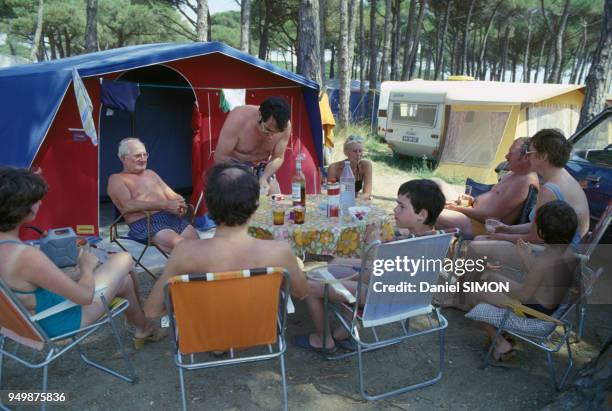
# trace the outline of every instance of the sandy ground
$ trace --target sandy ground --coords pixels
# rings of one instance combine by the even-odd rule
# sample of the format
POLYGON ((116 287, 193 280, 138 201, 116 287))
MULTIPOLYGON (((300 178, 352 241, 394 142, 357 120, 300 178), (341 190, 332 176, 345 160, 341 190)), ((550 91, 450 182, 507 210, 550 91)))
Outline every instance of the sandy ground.
MULTIPOLYGON (((316 354, 289 345, 286 355, 289 403, 291 410, 341 410, 402 409, 420 410, 441 409, 497 409, 512 410, 539 409, 554 400, 557 395, 548 378, 545 354, 527 346, 521 346, 515 369, 479 368, 484 352, 484 336, 475 323, 465 318, 460 311, 443 310, 450 324, 446 332, 444 376, 436 385, 373 403, 363 401, 358 393, 357 358, 336 362, 325 361, 316 354)), ((179 409, 180 403, 178 372, 173 364, 172 343, 167 339, 138 351, 130 350, 130 356, 135 364, 139 380, 133 384, 128 384, 84 365, 75 352, 51 365, 49 372, 49 389, 67 392, 69 403, 56 409, 91 410, 114 410, 179 409)), ((279 364, 271 362, 189 372, 185 375, 189 408, 194 410, 239 409, 249 410, 279 409, 281 405, 279 364)), ((427 336, 365 356, 365 366, 369 373, 369 383, 375 389, 394 388, 400 383, 415 382, 419 378, 432 376, 438 360, 437 338, 427 336)), ((589 304, 585 335, 582 342, 572 344, 575 371, 596 355, 603 343, 612 333, 612 305, 589 304)), ((4 364, 2 390, 34 390, 40 387, 42 372, 29 370, 8 359, 4 364)), ((378 174, 375 167, 375 202, 389 210, 393 208, 397 187, 412 176, 402 172, 378 174)), ((116 352, 110 332, 105 332, 84 345, 86 352, 96 358, 110 357, 116 352)), ((304 303, 296 301, 297 313, 288 317, 287 338, 312 331, 304 303)), ((612 282, 608 271, 597 286, 592 301, 604 301, 611 294, 612 282)), ((610 267, 610 252, 601 251, 594 261, 594 265, 610 267)), ((147 274, 140 274, 141 292, 146 295, 153 284, 147 274)), ((568 353, 562 349, 555 359, 565 361, 568 353)), ((106 363, 120 368, 123 364, 115 358, 106 363)), ((123 328, 126 343, 130 340, 130 333, 123 328)))

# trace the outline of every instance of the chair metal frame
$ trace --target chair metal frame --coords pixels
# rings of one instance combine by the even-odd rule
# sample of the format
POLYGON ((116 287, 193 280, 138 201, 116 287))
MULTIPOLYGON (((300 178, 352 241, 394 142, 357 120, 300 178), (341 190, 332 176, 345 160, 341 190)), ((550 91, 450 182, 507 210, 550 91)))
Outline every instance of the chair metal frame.
MULTIPOLYGON (((280 363, 283 401, 283 409, 288 410, 287 386, 284 354, 287 347, 285 337, 286 320, 288 305, 290 298, 290 274, 285 268, 269 267, 265 268, 258 268, 247 270, 251 273, 275 271, 282 275, 284 280, 278 295, 279 301, 277 321, 277 344, 267 344, 268 353, 238 357, 233 348, 229 349, 230 359, 196 362, 193 354, 187 355, 181 354, 179 347, 180 330, 178 330, 174 313, 170 289, 171 285, 171 279, 164 287, 165 304, 170 323, 170 331, 175 350, 174 355, 175 364, 178 369, 181 394, 182 409, 187 411, 187 404, 184 377, 184 371, 212 368, 253 362, 257 362, 279 358, 280 363), (184 357, 189 357, 186 362, 184 357)), ((209 281, 211 276, 218 275, 223 273, 208 273, 204 274, 193 274, 175 277, 177 282, 209 281)), ((239 280, 246 281, 253 277, 249 276, 239 280)), ((224 281, 223 278, 215 281, 224 281)))
MULTIPOLYGON (((456 232, 441 232, 437 234, 411 238, 382 244, 378 240, 367 245, 362 254, 362 261, 354 304, 341 303, 330 301, 329 296, 329 288, 330 284, 326 284, 324 290, 324 330, 323 341, 327 340, 328 314, 330 310, 343 327, 349 332, 350 336, 357 344, 357 351, 332 356, 324 346, 321 354, 328 360, 340 360, 357 355, 358 359, 359 383, 360 392, 363 398, 369 401, 381 399, 411 391, 434 384, 442 378, 444 367, 444 332, 448 325, 448 321, 442 314, 439 308, 429 305, 429 307, 406 310, 399 316, 382 321, 378 324, 370 325, 363 322, 363 315, 366 311, 369 303, 367 296, 363 307, 363 311, 359 308, 363 302, 361 296, 364 276, 367 271, 370 256, 377 257, 381 247, 392 247, 400 245, 410 251, 410 246, 417 242, 425 242, 447 236, 449 241, 443 253, 439 254, 441 259, 445 258, 451 243, 451 238, 456 232), (366 386, 363 354, 401 343, 412 338, 433 333, 439 333, 439 368, 434 378, 376 394, 368 393, 366 386), (401 329, 398 334, 384 340, 379 337, 376 327, 398 323, 401 329), (410 319, 425 316, 429 323, 429 328, 416 331, 410 331, 410 319), (361 335, 368 328, 371 332, 373 339, 366 341, 361 335), (346 312, 350 313, 350 323, 345 317, 346 312), (435 324, 431 321, 435 318, 435 324)), ((410 283, 414 277, 406 275, 405 280, 410 283)), ((384 275, 376 279, 384 279, 384 275)), ((335 287, 342 286, 340 282, 335 287)))
MULTIPOLYGON (((151 215, 158 211, 144 211, 147 221, 147 239, 144 241, 130 237, 126 235, 119 235, 118 230, 118 225, 125 221, 124 217, 125 213, 120 214, 111 224, 109 228, 109 232, 110 242, 117 244, 120 248, 131 256, 135 264, 140 267, 155 280, 159 277, 143 264, 142 260, 149 247, 153 247, 159 251, 167 260, 168 254, 160 248, 151 236, 151 225, 150 221, 151 215), (120 240, 127 240, 136 242, 144 246, 137 258, 133 256, 124 244, 122 244, 120 240)), ((192 217, 190 222, 193 225, 196 214, 196 209, 191 204, 187 204, 188 210, 191 210, 192 217)), ((201 195, 197 205, 199 206, 202 197, 201 195)), ((114 205, 113 206, 114 210, 118 210, 114 205)))
MULTIPOLYGON (((45 318, 77 305, 69 301, 57 305, 35 315, 31 315, 2 279, 0 279, 0 292, 9 300, 13 307, 22 318, 27 321, 31 332, 37 337, 36 347, 18 340, 20 335, 12 330, 2 327, 0 338, 0 385, 4 360, 4 355, 31 369, 43 369, 43 378, 41 391, 46 393, 48 388, 48 366, 54 361, 73 348, 77 349, 82 360, 88 365, 130 383, 135 382, 137 378, 134 367, 126 351, 115 319, 129 307, 129 301, 117 297, 109 306, 102 292, 105 287, 96 290, 102 300, 106 312, 99 320, 94 323, 71 332, 50 338, 36 321, 45 318), (88 358, 82 349, 80 344, 91 335, 102 328, 106 324, 110 325, 121 353, 127 370, 127 374, 120 373, 88 358), (18 355, 17 351, 20 346, 25 346, 33 351, 42 353, 42 361, 37 361, 25 359, 23 355, 18 355), (15 351, 9 351, 5 346, 7 337, 17 344, 15 351), (56 344, 68 339, 73 340, 64 346, 56 344)), ((42 410, 46 410, 46 405, 43 401, 42 410)))
MULTIPOLYGON (((591 232, 589 232, 581 242, 581 247, 577 255, 580 259, 580 263, 583 267, 583 273, 588 270, 585 263, 587 263, 612 222, 612 200, 610 200, 608 206, 601 215, 600 219, 591 232)), ((584 324, 586 313, 588 300, 587 302, 587 296, 579 301, 576 311, 576 320, 577 324, 576 339, 578 341, 582 340, 584 329, 584 324)))
POLYGON ((545 351, 549 370, 550 380, 557 391, 562 390, 573 365, 572 351, 569 339, 572 329, 572 322, 568 319, 572 310, 579 308, 581 300, 591 293, 594 284, 601 275, 603 268, 598 269, 596 273, 585 265, 580 264, 576 267, 580 274, 580 290, 573 289, 568 292, 568 303, 561 306, 554 315, 558 316, 549 316, 513 300, 508 303, 502 320, 487 352, 481 367, 483 369, 491 365, 490 358, 495 347, 497 338, 503 333, 507 333, 540 349, 545 351), (550 322, 553 327, 550 332, 539 337, 523 334, 515 330, 504 328, 512 312, 521 312, 538 319, 550 322), (558 379, 553 360, 553 354, 558 352, 565 344, 568 354, 567 366, 563 372, 560 379, 558 379))

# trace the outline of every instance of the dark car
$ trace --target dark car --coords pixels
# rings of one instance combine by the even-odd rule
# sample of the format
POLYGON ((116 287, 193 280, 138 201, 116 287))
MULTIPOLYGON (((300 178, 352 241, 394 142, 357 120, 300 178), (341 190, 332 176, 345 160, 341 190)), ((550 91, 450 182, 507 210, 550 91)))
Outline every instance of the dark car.
MULTIPOLYGON (((608 107, 596 116, 585 126, 576 132, 569 140, 573 147, 570 158, 566 168, 571 175, 578 181, 585 191, 589 205, 591 220, 591 228, 596 224, 612 197, 612 107, 608 107)), ((606 235, 605 242, 609 244, 612 239, 610 228, 606 235)))

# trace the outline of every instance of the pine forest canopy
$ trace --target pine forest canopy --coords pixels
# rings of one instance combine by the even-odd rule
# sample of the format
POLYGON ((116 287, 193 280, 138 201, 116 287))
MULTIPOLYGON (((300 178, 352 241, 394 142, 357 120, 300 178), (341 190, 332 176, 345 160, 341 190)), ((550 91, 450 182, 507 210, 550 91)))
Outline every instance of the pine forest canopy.
MULTIPOLYGON (((325 51, 323 79, 337 77, 341 68, 341 20, 338 12, 343 1, 347 5, 349 26, 355 31, 349 41, 348 78, 376 80, 443 79, 450 75, 469 75, 477 79, 521 82, 584 83, 598 43, 604 18, 604 4, 611 5, 609 0, 362 0, 253 0, 249 0, 248 52, 291 70, 297 67, 299 4, 316 4, 325 29, 320 32, 325 51)), ((3 0, 0 4, 0 32, 6 35, 0 53, 30 57, 33 52, 38 61, 53 59, 84 53, 88 4, 96 6, 97 49, 104 50, 133 44, 195 41, 198 23, 196 16, 200 6, 207 5, 207 0, 3 0), (32 51, 32 45, 35 38, 41 39, 32 51), (39 37, 36 29, 42 26, 39 37)), ((208 40, 221 41, 235 48, 241 48, 241 11, 229 11, 207 16, 208 40)))

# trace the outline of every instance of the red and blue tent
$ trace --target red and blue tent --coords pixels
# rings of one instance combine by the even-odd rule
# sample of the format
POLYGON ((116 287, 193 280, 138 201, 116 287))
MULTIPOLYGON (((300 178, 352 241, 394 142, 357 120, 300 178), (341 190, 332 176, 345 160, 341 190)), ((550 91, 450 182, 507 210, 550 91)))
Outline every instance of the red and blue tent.
POLYGON ((138 45, 34 64, 0 69, 0 88, 4 102, 0 115, 0 164, 23 167, 40 167, 51 188, 34 224, 43 228, 72 226, 78 234, 97 236, 99 227, 99 202, 106 197, 106 183, 109 175, 123 169, 116 153, 118 142, 127 136, 137 136, 143 140, 149 152, 149 166, 174 188, 197 196, 202 188, 201 173, 212 165, 215 146, 226 115, 220 107, 221 89, 246 89, 246 103, 257 105, 270 96, 283 96, 291 105, 292 134, 285 156, 285 161, 277 176, 283 192, 290 192, 290 180, 294 171, 295 155, 304 154, 303 168, 307 179, 307 189, 310 194, 318 190, 318 171, 322 163, 322 140, 320 115, 318 105, 319 84, 218 42, 203 43, 138 45), (78 131, 82 126, 72 84, 72 69, 77 70, 91 99, 99 143, 96 147, 78 131), (103 83, 130 84, 138 86, 139 94, 131 112, 100 102, 103 83))

